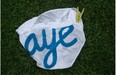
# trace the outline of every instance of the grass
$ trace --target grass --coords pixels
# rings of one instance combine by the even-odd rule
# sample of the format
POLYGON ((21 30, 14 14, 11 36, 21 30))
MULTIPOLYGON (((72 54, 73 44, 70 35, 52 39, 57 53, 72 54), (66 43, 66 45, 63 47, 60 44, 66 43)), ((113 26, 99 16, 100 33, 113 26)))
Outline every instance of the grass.
POLYGON ((1 30, 2 34, 1 39, 1 53, 2 51, 1 60, 2 64, 1 65, 1 71, 2 75, 114 75, 115 69, 115 21, 115 1, 113 0, 65 0, 2 0, 2 6, 1 19, 2 17, 1 24, 1 30), (71 68, 62 70, 49 71, 41 69, 36 66, 36 62, 30 57, 21 45, 19 41, 18 35, 15 31, 21 24, 27 20, 44 12, 51 9, 62 8, 76 7, 78 6, 82 9, 84 6, 85 10, 85 11, 83 15, 84 29, 86 38, 86 42, 80 54, 71 68))

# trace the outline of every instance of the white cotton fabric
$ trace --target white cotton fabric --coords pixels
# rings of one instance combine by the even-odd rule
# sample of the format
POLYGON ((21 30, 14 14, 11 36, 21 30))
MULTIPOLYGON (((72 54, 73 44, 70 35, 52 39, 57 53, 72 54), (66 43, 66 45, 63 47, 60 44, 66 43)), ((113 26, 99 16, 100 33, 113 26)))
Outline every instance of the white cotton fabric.
MULTIPOLYGON (((35 33, 37 40, 38 43, 41 47, 43 43, 42 29, 45 29, 46 33, 46 36, 47 44, 50 44, 52 41, 52 30, 53 28, 56 29, 56 41, 60 40, 59 39, 59 30, 60 32, 61 28, 66 27, 72 25, 73 25, 74 29, 63 41, 67 43, 71 41, 75 38, 77 39, 77 41, 74 45, 67 47, 66 47, 61 44, 58 45, 56 49, 57 55, 57 60, 55 65, 49 68, 47 68, 45 67, 43 62, 44 62, 45 55, 49 52, 49 49, 46 48, 42 51, 41 52, 37 50, 35 52, 31 57, 37 62, 37 66, 44 69, 50 69, 48 70, 58 69, 62 69, 71 67, 74 63, 82 48, 85 42, 85 37, 83 29, 83 23, 81 19, 81 21, 77 23, 76 20, 76 8, 61 8, 63 9, 58 9, 50 10, 42 14, 27 21, 20 26, 16 31, 19 35, 19 39, 22 45, 24 46, 27 38, 31 33, 35 33)), ((28 48, 30 52, 33 49, 34 45, 34 44, 33 40, 31 40, 28 48)), ((53 59, 53 55, 51 54, 48 59, 47 63, 49 64, 52 63, 53 59)), ((63 30, 63 33, 65 33, 67 32, 67 28, 63 30)))

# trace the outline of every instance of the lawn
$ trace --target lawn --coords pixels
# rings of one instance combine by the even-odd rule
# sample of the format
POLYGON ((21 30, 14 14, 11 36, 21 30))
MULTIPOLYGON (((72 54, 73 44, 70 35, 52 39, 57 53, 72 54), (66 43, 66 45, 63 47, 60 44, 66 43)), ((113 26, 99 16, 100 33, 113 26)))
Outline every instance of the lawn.
POLYGON ((2 62, 1 66, 1 71, 2 75, 114 75, 115 69, 115 1, 113 0, 1 0, 1 11, 2 9, 1 16, 1 48, 1 62, 2 62), (72 67, 67 69, 50 71, 39 68, 36 66, 36 62, 29 56, 20 43, 18 35, 15 31, 21 24, 27 20, 39 15, 44 12, 51 9, 61 8, 65 8, 75 7, 79 6, 81 8, 79 9, 85 8, 85 11, 83 15, 84 30, 86 38, 86 42, 78 57, 72 67))

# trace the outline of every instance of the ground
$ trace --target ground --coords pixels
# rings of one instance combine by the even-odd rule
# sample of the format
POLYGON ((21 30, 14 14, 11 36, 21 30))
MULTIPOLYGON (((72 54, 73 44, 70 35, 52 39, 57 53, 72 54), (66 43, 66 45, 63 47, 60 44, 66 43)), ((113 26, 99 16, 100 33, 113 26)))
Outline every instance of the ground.
POLYGON ((114 75, 115 69, 115 1, 113 0, 2 0, 1 3, 1 11, 2 9, 1 16, 1 62, 2 62, 1 66, 1 71, 2 75, 114 75), (20 43, 18 35, 15 30, 24 22, 29 19, 30 19, 35 16, 37 16, 46 11, 52 9, 60 8, 64 8, 77 7, 79 5, 80 9, 85 8, 85 11, 83 15, 84 30, 86 38, 86 42, 84 46, 74 64, 71 68, 66 69, 62 70, 57 70, 49 71, 39 68, 36 66, 36 62, 29 56, 20 43))

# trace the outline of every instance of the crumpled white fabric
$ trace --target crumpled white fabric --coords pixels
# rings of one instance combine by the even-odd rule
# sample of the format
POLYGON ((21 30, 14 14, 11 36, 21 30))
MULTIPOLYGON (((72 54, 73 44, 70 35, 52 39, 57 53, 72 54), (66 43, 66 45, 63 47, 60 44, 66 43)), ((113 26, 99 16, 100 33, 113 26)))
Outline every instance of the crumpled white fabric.
POLYGON ((41 68, 50 70, 57 69, 62 69, 71 67, 75 61, 81 50, 85 42, 85 37, 83 29, 83 23, 81 19, 81 21, 77 23, 76 20, 76 8, 61 8, 63 9, 58 9, 50 10, 42 14, 27 21, 20 26, 16 31, 19 35, 19 39, 21 43, 25 49, 30 55, 37 63, 37 66, 41 68))

